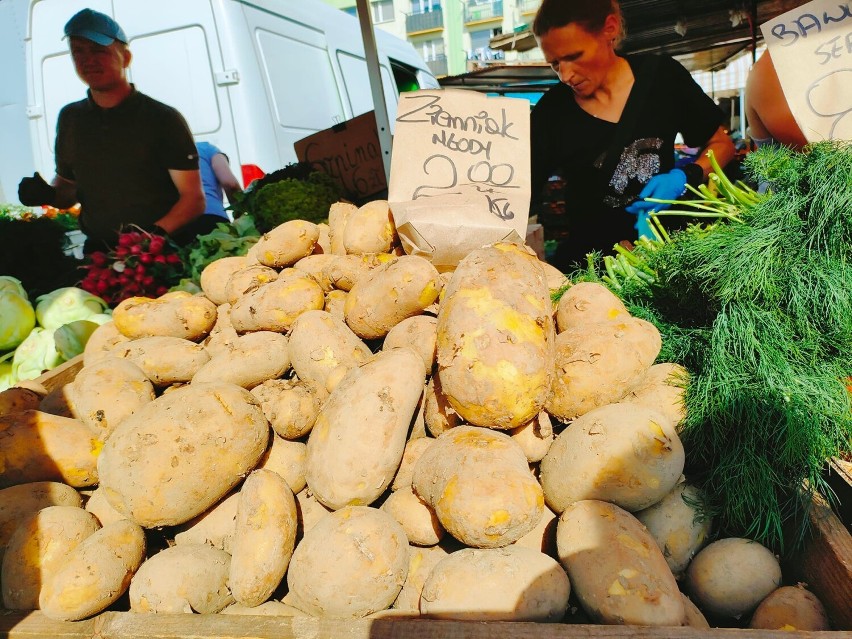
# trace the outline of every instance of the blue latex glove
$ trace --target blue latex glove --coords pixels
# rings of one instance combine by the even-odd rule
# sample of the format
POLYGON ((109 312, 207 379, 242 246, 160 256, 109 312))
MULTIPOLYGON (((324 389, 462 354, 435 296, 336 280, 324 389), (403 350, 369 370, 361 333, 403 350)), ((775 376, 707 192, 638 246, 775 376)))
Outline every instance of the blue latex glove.
POLYGON ((640 237, 655 238, 651 229, 649 216, 652 211, 659 211, 669 208, 669 204, 650 202, 645 201, 644 198, 651 198, 671 200, 677 199, 686 191, 687 177, 683 170, 676 168, 667 173, 654 176, 649 180, 639 194, 638 199, 626 207, 626 211, 637 216, 637 220, 634 225, 640 237))

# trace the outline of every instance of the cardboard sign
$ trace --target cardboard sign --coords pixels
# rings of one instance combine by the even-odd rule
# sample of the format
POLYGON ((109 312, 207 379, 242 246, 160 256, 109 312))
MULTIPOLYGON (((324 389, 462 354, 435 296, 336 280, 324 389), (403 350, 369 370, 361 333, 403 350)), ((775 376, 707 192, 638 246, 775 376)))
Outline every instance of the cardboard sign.
POLYGON ((455 265, 472 250, 497 241, 510 241, 523 244, 527 229, 530 192, 529 102, 524 99, 493 97, 470 91, 444 89, 409 92, 400 97, 394 138, 388 199, 400 239, 406 252, 426 257, 437 267, 455 265))
POLYGON ((852 139, 852 4, 835 0, 814 0, 760 25, 784 93, 793 115, 802 132, 810 142, 828 139, 852 139))
POLYGON ((294 149, 299 160, 310 164, 334 178, 343 189, 346 196, 353 201, 358 201, 368 196, 382 192, 387 188, 385 173, 374 113, 371 111, 325 130, 313 134, 294 143, 294 149))

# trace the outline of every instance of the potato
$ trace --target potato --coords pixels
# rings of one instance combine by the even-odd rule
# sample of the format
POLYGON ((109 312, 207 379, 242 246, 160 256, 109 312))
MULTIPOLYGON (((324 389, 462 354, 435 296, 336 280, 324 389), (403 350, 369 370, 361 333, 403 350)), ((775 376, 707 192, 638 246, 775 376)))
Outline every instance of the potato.
POLYGON ((438 376, 432 376, 427 383, 424 393, 423 409, 425 426, 428 431, 433 437, 437 437, 447 430, 463 423, 461 416, 453 409, 445 395, 443 394, 438 376))
POLYGON ((315 616, 346 617, 361 617, 389 607, 396 598, 405 580, 408 567, 408 544, 403 530, 391 516, 379 510, 363 506, 349 506, 325 516, 307 531, 293 554, 287 575, 288 594, 282 601, 315 616))
POLYGON ((80 494, 70 486, 62 483, 51 481, 37 481, 11 486, 0 490, 0 557, 10 538, 22 520, 44 508, 52 506, 82 507, 82 500, 80 494))
POLYGON ((64 384, 55 388, 44 396, 40 402, 38 410, 45 413, 75 419, 69 396, 70 384, 64 384))
POLYGON ((297 536, 300 540, 303 537, 304 533, 311 529, 323 516, 333 511, 317 500, 310 491, 306 488, 295 495, 298 513, 298 521, 299 527, 297 536))
POLYGON ((338 259, 338 256, 325 253, 319 253, 306 256, 295 263, 293 267, 308 274, 316 280, 326 294, 332 290, 332 283, 324 276, 325 268, 338 259))
POLYGON ((546 454, 555 439, 554 433, 549 415, 543 411, 526 424, 520 426, 509 431, 510 436, 521 446, 529 462, 533 463, 541 461, 546 454))
POLYGON ((630 316, 622 301, 603 284, 592 282, 579 282, 574 284, 563 293, 557 305, 556 320, 558 332, 562 332, 570 328, 582 328, 590 324, 615 320, 623 320, 630 316))
POLYGON ((371 253, 362 255, 348 255, 342 256, 325 266, 323 272, 323 281, 327 281, 334 288, 346 292, 350 291, 356 281, 366 276, 373 270, 386 263, 395 259, 393 255, 382 253, 371 253))
POLYGON ((217 309, 214 303, 202 296, 163 297, 156 299, 141 297, 132 297, 124 300, 114 309, 113 316, 115 325, 122 334, 131 339, 155 336, 171 336, 196 341, 203 339, 215 325, 217 309))
POLYGON ((429 446, 434 442, 433 438, 424 438, 411 439, 406 443, 400 465, 392 482, 391 489, 395 491, 405 488, 411 487, 413 478, 414 468, 418 459, 429 446))
POLYGON ((433 509, 414 493, 410 486, 393 492, 382 504, 381 509, 391 515, 402 527, 410 544, 421 546, 430 546, 438 544, 444 536, 445 532, 433 509))
POLYGON ((560 271, 559 269, 544 261, 541 261, 540 264, 545 274, 548 289, 553 293, 558 291, 570 283, 570 281, 565 274, 560 271))
POLYGON ((272 600, 263 603, 257 606, 250 607, 237 603, 232 604, 221 610, 219 614, 232 615, 267 616, 298 617, 304 617, 308 615, 302 611, 278 601, 272 600))
POLYGON ((595 622, 620 625, 629 624, 656 626, 679 626, 685 618, 684 604, 675 579, 668 567, 659 548, 638 520, 626 511, 613 504, 595 500, 582 500, 572 504, 561 514, 557 527, 557 550, 560 562, 567 572, 573 589, 584 610, 595 622))
POLYGON ((106 442, 98 462, 102 487, 111 505, 144 527, 181 524, 205 511, 227 494, 258 463, 268 444, 270 427, 250 392, 235 385, 223 383, 190 384, 160 397, 121 423, 106 442))
POLYGON ((105 439, 109 436, 121 422, 155 399, 154 387, 146 373, 134 362, 116 357, 103 357, 91 365, 83 368, 68 386, 68 396, 73 415, 105 439))
POLYGON ((435 267, 425 258, 412 255, 405 255, 383 264, 355 282, 347 297, 344 312, 347 325, 361 338, 374 339, 383 337, 402 320, 419 314, 437 299, 441 286, 441 280, 435 267))
POLYGON ((333 317, 342 321, 345 323, 345 301, 348 294, 346 291, 338 290, 334 289, 326 293, 323 310, 329 313, 333 317))
POLYGON ((282 438, 291 440, 300 438, 309 433, 314 424, 320 408, 328 395, 325 389, 314 382, 295 379, 271 379, 255 387, 250 391, 260 403, 264 414, 275 432, 282 438))
POLYGON ((321 409, 307 442, 307 484, 316 497, 329 508, 338 509, 346 505, 370 504, 380 496, 390 484, 401 462, 409 427, 423 389, 424 370, 420 356, 411 349, 395 349, 387 352, 381 352, 362 365, 349 371, 330 395, 321 409))
POLYGON ((236 521, 239 502, 239 492, 233 492, 204 512, 178 527, 174 539, 175 545, 196 545, 207 544, 224 551, 230 554, 236 529, 236 521))
POLYGON ((410 346, 422 356, 427 373, 431 373, 436 359, 437 325, 437 318, 429 315, 417 315, 401 321, 388 331, 383 343, 382 350, 389 350, 393 348, 410 346))
POLYGON ((244 256, 227 256, 218 259, 206 265, 200 275, 200 286, 205 296, 212 302, 218 306, 229 301, 226 291, 226 286, 232 274, 248 266, 248 259, 244 256))
POLYGON ((0 472, 0 488, 32 482, 57 481, 76 488, 98 484, 97 459, 103 445, 100 434, 79 420, 58 416, 35 410, 28 410, 0 417, 0 458, 3 462, 0 472))
POLYGON ((782 574, 779 562, 769 549, 759 543, 743 538, 723 538, 710 544, 700 551, 689 564, 686 574, 686 589, 702 612, 728 617, 735 617, 753 611, 763 599, 781 585, 782 574))
POLYGON ((234 602, 227 584, 231 561, 231 556, 220 549, 205 545, 178 545, 161 551, 150 558, 141 565, 130 583, 129 594, 131 612, 152 613, 198 613, 205 614, 216 613, 234 602))
POLYGON ((752 616, 748 627, 753 629, 811 631, 827 631, 832 629, 827 614, 823 605, 815 595, 799 584, 795 586, 783 586, 770 593, 759 605, 752 616))
POLYGON ((301 491, 306 485, 306 444, 298 441, 290 441, 274 434, 271 444, 257 466, 258 469, 264 469, 275 472, 285 480, 293 493, 301 491))
POLYGON ((237 338, 229 352, 217 354, 199 368, 192 378, 192 383, 219 382, 226 382, 250 389, 270 379, 276 379, 290 369, 288 342, 287 337, 277 332, 265 331, 257 331, 237 338))
POLYGON ((648 370, 654 362, 661 348, 661 337, 655 326, 639 318, 627 317, 616 321, 602 322, 569 329, 558 334, 555 341, 556 355, 556 374, 553 380, 552 391, 544 407, 550 415, 564 421, 569 421, 594 409, 621 400, 648 370))
POLYGON ((425 424, 425 382, 424 387, 418 402, 417 408, 409 429, 408 439, 411 440, 422 438, 426 438, 428 436, 425 424))
POLYGON ((239 336, 236 330, 234 329, 230 319, 230 312, 231 306, 228 302, 217 306, 217 321, 210 333, 202 343, 211 358, 218 354, 231 351, 239 336))
POLYGON ((348 214, 343 232, 343 244, 347 254, 386 253, 390 251, 397 239, 396 231, 387 200, 375 200, 366 203, 348 214))
POLYGON ((532 549, 518 546, 510 546, 505 548, 483 549, 463 549, 451 554, 439 562, 432 570, 423 587, 420 604, 420 611, 431 618, 488 621, 517 621, 560 622, 567 609, 571 586, 567 575, 556 560, 532 549))
POLYGON ((290 356, 293 369, 300 380, 312 382, 328 391, 328 376, 341 366, 344 372, 368 360, 372 355, 370 349, 344 322, 321 310, 309 310, 298 317, 292 326, 290 334, 290 356))
POLYGON ((515 542, 514 545, 528 547, 555 558, 557 557, 556 546, 556 531, 558 520, 558 516, 549 508, 545 506, 541 517, 535 527, 515 542))
POLYGON ((346 202, 336 202, 330 206, 328 219, 329 233, 329 237, 331 248, 330 252, 336 255, 345 255, 346 251, 343 241, 344 239, 344 232, 348 218, 352 214, 359 208, 353 204, 346 202))
POLYGON ((38 409, 42 398, 38 393, 31 389, 18 387, 12 387, 0 392, 0 416, 25 410, 34 410, 38 409))
POLYGON ((131 578, 144 560, 146 550, 144 533, 140 527, 128 520, 121 520, 105 526, 85 539, 64 557, 63 565, 48 578, 41 592, 39 603, 42 612, 51 619, 75 621, 100 613, 122 596, 131 582, 131 578))
POLYGON ((405 582, 392 606, 392 609, 419 614, 420 602, 423 587, 433 568, 443 559, 449 555, 449 551, 440 545, 425 547, 420 547, 409 545, 409 566, 405 582))
POLYGON ((210 360, 210 353, 203 345, 181 338, 164 336, 142 338, 120 344, 110 351, 111 355, 129 360, 138 366, 153 384, 159 387, 169 386, 176 383, 188 383, 199 369, 210 360))
POLYGON ((640 404, 655 409, 667 417, 671 423, 678 427, 686 416, 684 400, 685 389, 688 383, 688 372, 684 367, 673 363, 661 363, 652 365, 648 370, 632 387, 622 401, 628 401, 640 404))
POLYGON ((540 519, 544 505, 541 488, 530 472, 523 451, 508 435, 488 429, 469 426, 458 426, 441 435, 422 453, 415 466, 412 485, 416 493, 434 509, 441 523, 449 533, 466 545, 476 547, 497 547, 511 544, 531 530, 540 519))
POLYGON ((445 292, 438 316, 437 333, 437 372, 443 392, 452 407, 468 422, 474 425, 507 430, 529 422, 540 412, 549 393, 554 369, 553 337, 554 333, 549 294, 538 259, 515 244, 500 243, 469 253, 458 265, 445 292))
POLYGON ((272 471, 260 469, 253 472, 247 477, 241 489, 234 537, 228 585, 236 601, 247 606, 259 605, 267 600, 281 581, 286 571, 294 549, 297 530, 297 510, 292 490, 281 476, 272 471))
POLYGON ((317 226, 319 230, 319 236, 313 251, 313 255, 324 254, 331 254, 330 226, 325 223, 318 223, 317 226))
POLYGON ((659 501, 649 507, 634 513, 638 520, 643 523, 662 551, 671 570, 677 578, 681 577, 695 554, 702 548, 712 531, 712 521, 710 517, 702 514, 700 507, 704 497, 699 489, 683 482, 678 484, 659 501))
POLYGON ((257 244, 256 253, 258 261, 263 265, 279 269, 291 266, 298 261, 312 253, 319 237, 319 229, 317 225, 305 220, 295 219, 283 223, 263 234, 257 244))
POLYGON ((698 608, 685 594, 681 593, 686 614, 685 619, 682 625, 685 626, 697 628, 709 629, 710 625, 702 613, 698 608))
POLYGON ((226 282, 224 291, 225 295, 225 301, 232 305, 245 295, 268 283, 275 281, 278 277, 278 271, 262 264, 250 264, 232 273, 226 282))
POLYGON ((94 515, 102 527, 120 520, 127 519, 127 517, 113 508, 107 500, 103 489, 97 488, 92 493, 87 500, 85 504, 85 510, 94 515))
POLYGON ((324 305, 324 295, 321 287, 311 276, 295 269, 286 269, 280 272, 276 280, 244 294, 240 299, 233 303, 231 310, 231 321, 237 332, 264 331, 284 332, 289 331, 296 319, 305 311, 322 309, 324 305))
POLYGON ((111 354, 111 350, 116 346, 130 340, 130 338, 122 334, 118 329, 114 321, 109 321, 97 327, 90 336, 84 348, 83 357, 84 367, 92 364, 100 357, 111 354))
POLYGON ((14 610, 34 610, 39 608, 39 596, 46 579, 64 564, 67 554, 85 539, 99 529, 100 525, 94 516, 79 507, 69 506, 49 506, 23 518, 9 540, 2 562, 2 595, 4 608, 14 610))

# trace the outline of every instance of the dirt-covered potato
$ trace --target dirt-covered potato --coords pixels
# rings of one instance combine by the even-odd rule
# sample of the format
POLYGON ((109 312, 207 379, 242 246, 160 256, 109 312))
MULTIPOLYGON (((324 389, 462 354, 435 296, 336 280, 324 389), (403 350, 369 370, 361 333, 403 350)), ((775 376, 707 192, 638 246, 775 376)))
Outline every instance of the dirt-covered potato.
POLYGON ((249 262, 245 256, 227 256, 218 259, 206 265, 200 275, 200 287, 207 298, 218 306, 229 301, 226 291, 226 286, 232 274, 248 266, 249 262))
POLYGON ((442 391, 439 376, 432 375, 427 383, 424 393, 423 409, 425 426, 431 437, 437 437, 447 430, 463 423, 463 419, 452 407, 442 391))
POLYGON ((256 255, 260 264, 278 269, 291 266, 296 262, 312 253, 320 234, 318 226, 306 220, 294 219, 283 223, 262 235, 256 246, 256 255))
POLYGON ((230 351, 239 336, 231 323, 230 316, 231 305, 228 302, 217 306, 217 321, 212 330, 202 343, 211 358, 221 353, 230 351))
POLYGON ((189 384, 161 396, 122 422, 106 442, 98 460, 101 484, 111 505, 144 527, 181 524, 208 509, 230 491, 256 465, 267 448, 270 429, 260 407, 249 392, 233 383, 189 384))
POLYGON ((85 510, 94 515, 102 526, 127 518, 127 516, 120 513, 111 506, 106 498, 104 490, 100 488, 96 488, 89 496, 85 504, 85 510))
POLYGON ((510 546, 505 548, 483 549, 463 549, 449 555, 435 565, 423 587, 420 604, 420 611, 431 618, 489 621, 520 621, 559 622, 567 610, 571 586, 565 571, 555 559, 533 549, 517 546, 510 546))
POLYGON ((280 333, 268 331, 257 331, 239 336, 230 350, 216 355, 200 367, 192 378, 192 383, 219 382, 226 382, 250 389, 270 379, 277 379, 290 368, 288 338, 280 333))
POLYGON ((826 631, 832 629, 825 609, 820 600, 800 583, 796 586, 783 586, 770 593, 759 605, 752 616, 748 628, 757 629, 796 631, 826 631))
POLYGON ((402 527, 410 544, 421 546, 430 546, 438 544, 444 536, 445 532, 433 509, 414 493, 410 486, 393 492, 382 504, 381 509, 391 515, 402 527))
POLYGON ((309 489, 305 488, 295 495, 298 513, 298 527, 297 538, 301 539, 305 533, 327 514, 334 511, 324 505, 316 499, 309 489))
POLYGON ((233 327, 239 333, 257 331, 288 332, 299 315, 307 311, 323 309, 324 303, 324 295, 322 289, 313 277, 296 269, 289 268, 281 271, 275 280, 248 292, 233 303, 230 314, 233 327))
POLYGON ((579 282, 574 284, 563 293, 557 305, 556 320, 558 332, 562 332, 570 328, 581 327, 594 323, 623 319, 630 316, 622 301, 606 287, 602 284, 591 282, 579 282))
POLYGON ((121 520, 102 527, 66 554, 61 566, 46 581, 40 595, 39 604, 41 611, 49 618, 68 621, 80 620, 103 611, 125 593, 133 575, 145 558, 146 544, 144 532, 139 526, 128 520, 121 520))
POLYGON ((131 612, 150 613, 199 613, 204 614, 217 613, 235 601, 227 585, 232 556, 222 550, 206 545, 177 545, 161 551, 148 559, 140 566, 130 583, 129 594, 131 612))
POLYGON ((114 321, 110 321, 98 326, 90 336, 84 348, 83 357, 84 367, 89 366, 102 356, 111 355, 111 350, 116 346, 130 340, 130 338, 122 334, 118 329, 114 321))
POLYGON ((682 593, 682 597, 686 614, 682 625, 690 627, 708 629, 710 628, 710 624, 699 609, 686 595, 682 593))
MULTIPOLYGON (((210 360, 210 355, 205 346, 182 338, 163 336, 157 336, 137 339, 120 344, 110 351, 111 355, 129 360, 138 366, 153 384, 159 387, 165 387, 177 383, 188 383, 199 369, 210 360)), ((87 366, 81 373, 87 371, 87 366)))
POLYGON ((335 289, 326 293, 323 310, 327 312, 335 318, 345 322, 345 302, 348 292, 335 289))
POLYGON ((38 409, 42 398, 38 393, 31 389, 19 387, 12 387, 0 392, 0 416, 25 410, 34 410, 38 409))
POLYGON ((597 408, 574 420, 571 425, 559 434, 540 463, 540 480, 548 506, 559 514, 570 504, 578 500, 595 499, 612 502, 631 512, 646 508, 660 500, 675 486, 683 471, 685 460, 684 449, 673 427, 662 415, 645 407, 628 403, 617 403, 597 408))
POLYGON ((347 215, 343 235, 343 244, 347 254, 386 253, 390 251, 397 239, 395 227, 388 203, 384 200, 374 200, 364 204, 347 215))
POLYGON ((330 206, 328 218, 329 234, 331 253, 337 255, 346 255, 344 243, 344 232, 348 218, 353 213, 359 208, 355 205, 347 202, 336 202, 330 206))
POLYGON ((312 276, 322 288, 326 296, 332 289, 332 284, 324 275, 325 269, 336 260, 340 257, 329 253, 315 253, 298 260, 293 267, 312 276))
POLYGON ((239 503, 239 492, 233 492, 204 512, 177 528, 174 538, 175 545, 198 545, 207 544, 224 551, 230 554, 235 533, 237 512, 239 503))
POLYGON ((0 558, 11 536, 22 520, 44 508, 51 506, 59 506, 82 507, 82 499, 79 493, 73 488, 63 483, 51 481, 38 481, 6 487, 0 490, 0 558))
POLYGON ((570 505, 562 514, 557 525, 557 549, 559 560, 568 573, 572 587, 585 611, 595 622, 620 625, 629 624, 656 626, 680 626, 685 617, 684 603, 675 579, 668 567, 661 551, 639 521, 629 513, 613 504, 595 500, 583 500, 570 505))
POLYGON ((510 430, 509 434, 523 449, 528 461, 532 463, 539 462, 547 453, 555 438, 550 417, 546 412, 542 411, 539 415, 526 424, 510 430))
POLYGON ((449 555, 449 551, 442 545, 438 545, 427 547, 421 547, 409 545, 409 569, 404 584, 392 606, 394 610, 404 611, 419 615, 422 589, 432 570, 440 561, 449 555))
POLYGON ((459 264, 444 292, 437 323, 437 372, 443 392, 450 404, 467 422, 478 426, 507 430, 529 422, 541 411, 549 393, 554 370, 553 325, 549 292, 538 259, 515 244, 500 243, 470 252, 459 264))
POLYGON ((534 528, 515 542, 515 545, 531 548, 553 557, 557 559, 556 544, 556 530, 559 516, 546 506, 539 521, 534 528))
POLYGON ((291 441, 274 434, 271 444, 261 459, 257 467, 275 472, 287 482, 293 493, 301 491, 306 485, 306 444, 300 441, 291 441))
POLYGON ((435 510, 439 520, 446 530, 465 545, 485 548, 509 545, 533 529, 540 518, 544 507, 544 499, 539 484, 530 472, 526 458, 520 447, 506 434, 488 429, 469 426, 459 426, 442 434, 421 454, 415 466, 412 484, 415 492, 435 510))
POLYGON ((686 416, 686 408, 684 402, 684 395, 688 381, 688 371, 682 366, 672 363, 653 364, 648 370, 631 388, 622 401, 628 401, 640 404, 656 410, 664 415, 678 428, 686 416))
POLYGON ((395 348, 409 346, 418 352, 424 360, 425 370, 431 373, 436 359, 437 325, 437 318, 430 315, 417 315, 403 320, 390 329, 385 337, 382 348, 388 350, 395 348))
POLYGON ((217 310, 216 305, 204 296, 163 297, 156 299, 141 297, 132 297, 124 300, 114 309, 113 318, 115 325, 122 334, 131 339, 155 336, 170 336, 196 341, 203 339, 215 325, 217 310))
POLYGON ((377 509, 363 506, 348 506, 325 516, 307 531, 293 554, 287 575, 288 594, 282 601, 315 616, 346 617, 361 617, 389 607, 395 600, 406 578, 408 567, 408 544, 403 530, 391 516, 377 509))
POLYGON ((323 272, 323 279, 336 289, 349 292, 357 281, 368 274, 373 270, 386 263, 395 259, 393 255, 386 253, 370 253, 362 255, 348 255, 342 256, 325 266, 323 272))
POLYGON ((324 388, 314 382, 295 379, 272 379, 252 388, 251 392, 260 403, 264 414, 275 432, 282 438, 292 440, 300 438, 309 433, 313 426, 320 409, 328 394, 324 388))
POLYGON ((400 465, 392 482, 391 489, 395 491, 404 488, 411 487, 414 470, 417 461, 422 454, 431 444, 435 440, 432 438, 423 437, 421 438, 411 439, 406 443, 400 465))
POLYGON ((224 288, 225 301, 233 305, 237 301, 243 296, 266 284, 276 280, 278 277, 278 271, 270 267, 259 264, 249 264, 241 269, 237 270, 230 274, 224 288))

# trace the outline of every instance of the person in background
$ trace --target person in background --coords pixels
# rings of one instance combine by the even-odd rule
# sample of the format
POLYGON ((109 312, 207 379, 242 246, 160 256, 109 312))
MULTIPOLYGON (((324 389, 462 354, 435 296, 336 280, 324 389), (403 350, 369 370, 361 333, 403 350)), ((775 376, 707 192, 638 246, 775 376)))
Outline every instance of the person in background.
MULTIPOLYGON (((202 184, 206 202, 205 216, 215 216, 230 221, 224 205, 224 196, 227 196, 229 204, 233 204, 235 195, 242 192, 238 179, 231 170, 228 158, 219 148, 208 142, 197 142, 196 146, 198 153, 202 184)), ((216 219, 217 224, 222 219, 216 219)))
POLYGON ((84 252, 88 253, 113 247, 122 226, 133 224, 149 231, 167 234, 179 244, 185 244, 205 228, 200 218, 205 208, 196 148, 188 125, 178 111, 139 92, 128 80, 127 71, 132 59, 125 32, 110 16, 85 8, 72 17, 64 27, 76 73, 88 87, 86 99, 66 105, 59 114, 55 147, 56 174, 49 185, 38 173, 21 181, 18 192, 22 204, 34 206, 47 204, 59 208, 67 208, 79 202, 81 206, 80 225, 87 237, 84 252))
POLYGON ((675 200, 685 192, 687 184, 697 185, 706 179, 711 166, 704 154, 711 148, 722 167, 734 157, 734 145, 722 126, 724 114, 678 62, 667 56, 621 56, 617 49, 625 34, 621 10, 617 0, 543 0, 532 26, 546 60, 562 82, 549 89, 533 109, 531 119, 532 192, 535 199, 550 176, 558 172, 565 181, 566 237, 559 244, 551 263, 564 271, 585 265, 587 252, 610 252, 615 244, 649 234, 648 217, 651 210, 661 210, 667 206, 643 201, 647 197, 675 200), (701 148, 696 161, 674 169, 674 140, 679 132, 688 146, 701 148), (627 118, 628 99, 631 115, 627 118))
POLYGON ((784 94, 768 49, 757 60, 748 75, 745 92, 745 110, 749 134, 756 147, 773 143, 784 145, 799 150, 809 142, 802 133, 792 114, 784 94))

